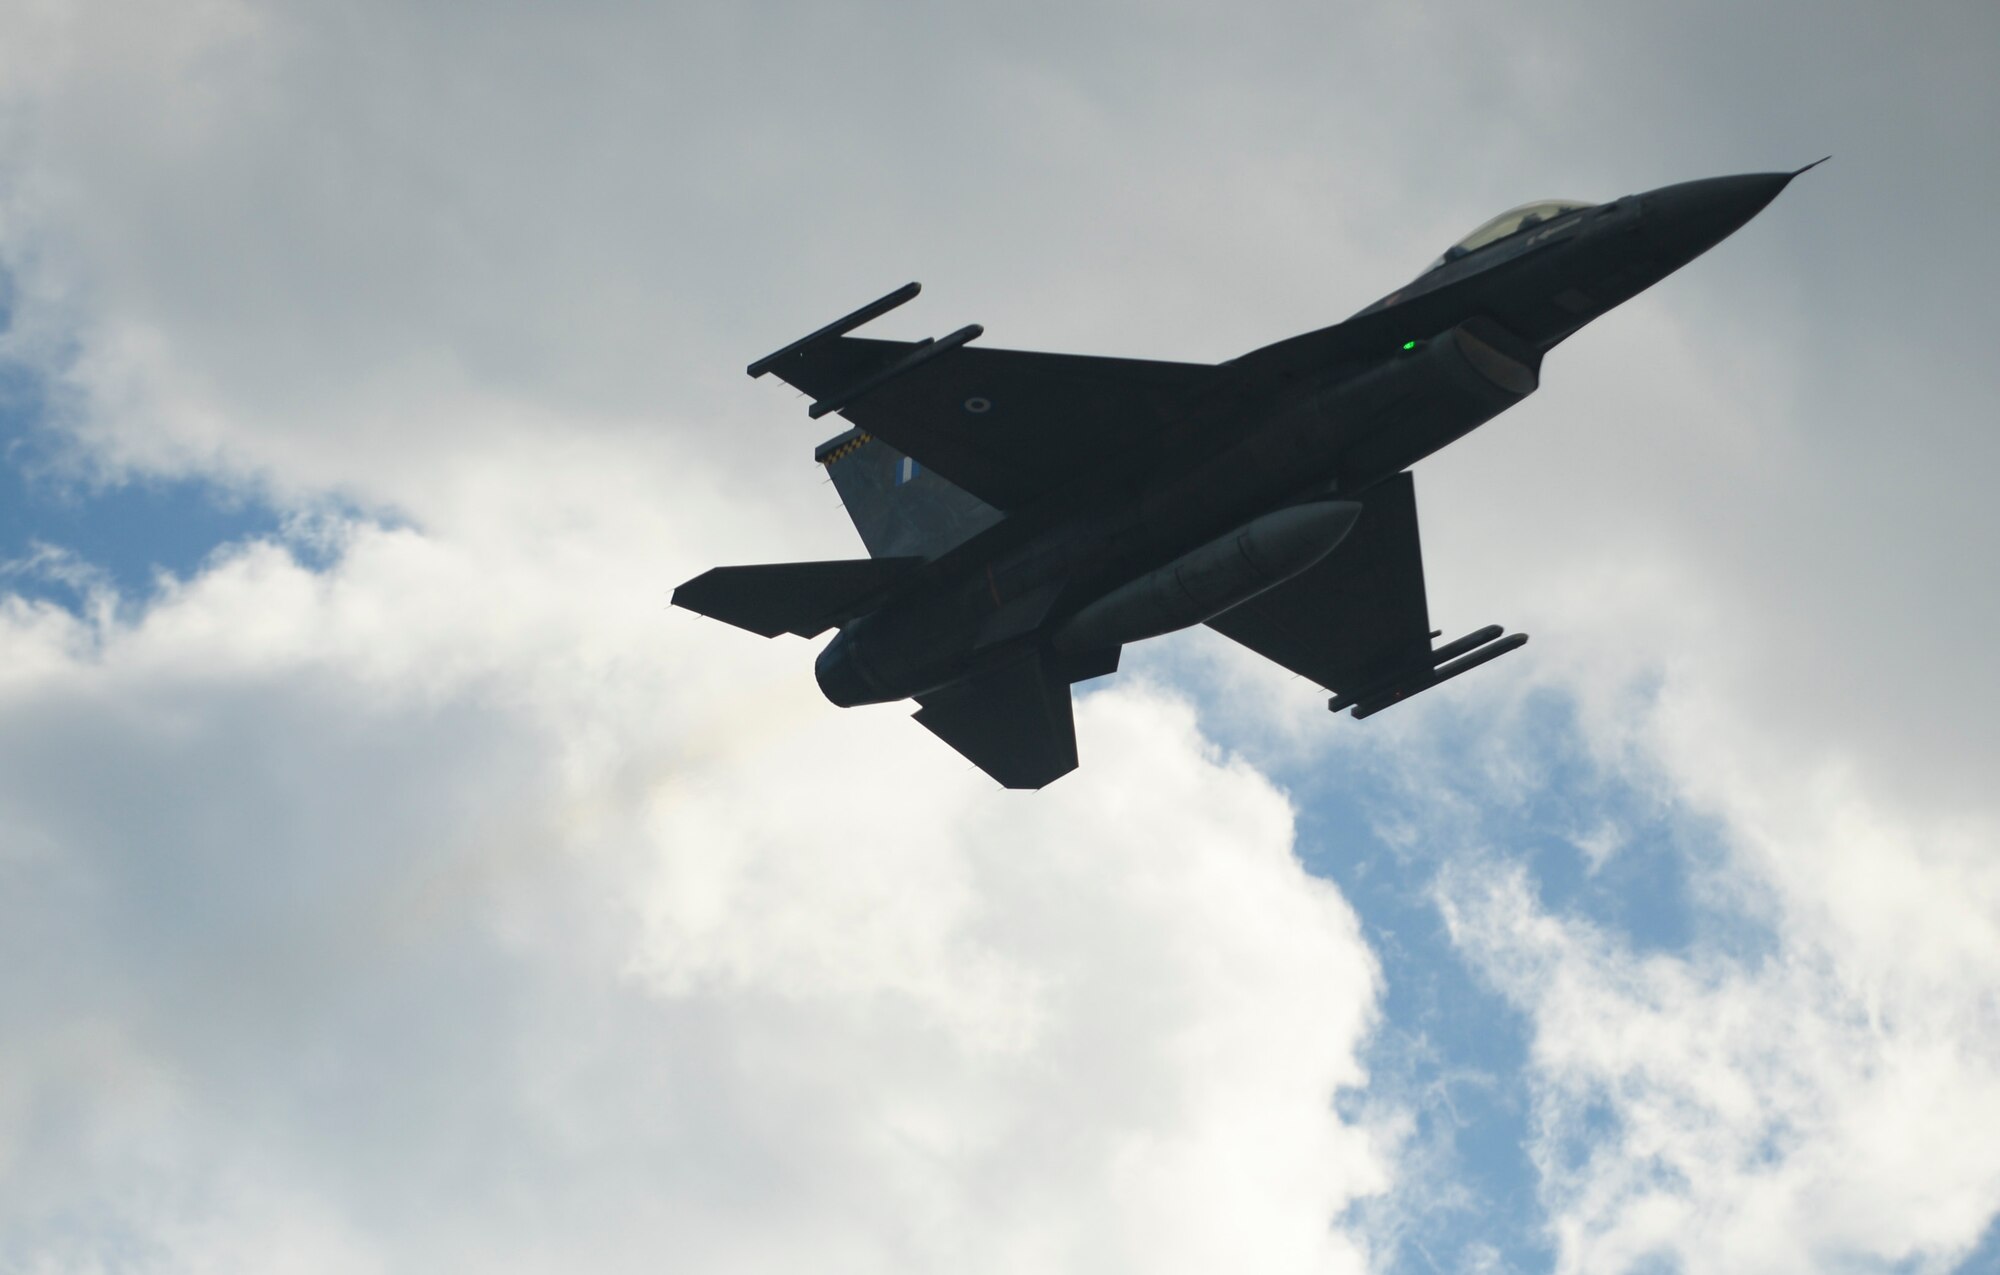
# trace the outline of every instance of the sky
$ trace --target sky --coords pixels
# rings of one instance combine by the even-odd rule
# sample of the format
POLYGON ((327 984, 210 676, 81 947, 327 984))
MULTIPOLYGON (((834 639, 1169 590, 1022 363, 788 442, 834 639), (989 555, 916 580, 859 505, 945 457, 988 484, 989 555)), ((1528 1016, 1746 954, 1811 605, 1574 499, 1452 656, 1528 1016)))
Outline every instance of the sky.
POLYGON ((549 1271, 1980 1272, 2000 1263, 2000 682, 1984 672, 2000 615, 1992 203, 2000 189, 2000 11, 1985 3, 1236 4, 397 4, 10 2, 0 5, 0 1261, 4 1271, 549 1271), (1038 794, 1001 791, 891 706, 836 711, 818 696, 807 642, 759 639, 667 607, 672 587, 714 564, 858 556, 798 397, 743 364, 910 278, 926 293, 870 331, 906 338, 983 322, 989 345, 1211 362, 1340 318, 1388 292, 1494 211, 1539 197, 1602 199, 1713 174, 1792 169, 1831 152, 1743 231, 1555 351, 1534 397, 1416 468, 1433 620, 1454 633, 1497 621, 1535 635, 1525 651, 1364 723, 1330 717, 1317 690, 1204 631, 1149 642, 1077 702, 1082 768, 1038 794))

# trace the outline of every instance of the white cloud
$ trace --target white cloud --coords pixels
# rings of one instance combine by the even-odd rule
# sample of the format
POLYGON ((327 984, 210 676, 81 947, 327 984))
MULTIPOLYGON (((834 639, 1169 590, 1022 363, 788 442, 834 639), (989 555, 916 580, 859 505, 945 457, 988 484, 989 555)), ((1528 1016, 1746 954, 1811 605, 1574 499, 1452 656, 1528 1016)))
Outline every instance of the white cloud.
MULTIPOLYGON (((8 105, 7 263, 19 286, 10 353, 61 379, 63 420, 103 466, 216 471, 308 509, 333 496, 398 518, 348 526, 326 573, 257 544, 168 589, 136 622, 95 628, 17 605, 7 630, 18 908, 76 914, 30 931, 47 950, 48 995, 9 985, 13 1130, 73 1108, 88 1128, 26 1149, 10 1168, 9 1256, 76 1264, 130 1250, 161 1265, 355 1264, 868 1269, 1358 1269, 1362 1253, 1336 1221, 1346 1204, 1386 1186, 1391 1135, 1351 1127, 1332 1112, 1374 1011, 1375 969, 1345 904, 1290 856, 1290 810, 1264 779, 1213 755, 1170 695, 1126 686, 1084 703, 1085 770, 1033 800, 999 793, 894 709, 838 714, 817 700, 799 643, 766 644, 663 609, 667 588, 721 556, 802 556, 801 543, 853 543, 805 456, 773 466, 770 390, 716 391, 723 374, 812 321, 811 299, 878 289, 960 241, 965 198, 1050 127, 999 128, 915 187, 890 177, 918 112, 867 65, 915 67, 924 84, 1109 129, 1131 107, 1069 94, 1020 50, 967 31, 955 66, 901 55, 941 31, 891 38, 801 9, 785 21, 522 11, 471 28, 414 13, 218 7, 162 21, 136 6, 92 20, 59 10, 17 15, 19 41, 54 51, 8 105), (107 1062, 78 1070, 61 1043, 81 1033, 107 1062)), ((994 275, 1039 253, 1015 227, 1070 215, 1040 198, 984 204, 994 275)), ((1050 166, 1074 204, 1110 190, 1095 148, 1050 166)))
POLYGON ((1290 854, 1292 811, 1270 784, 1204 743, 1186 706, 1142 684, 1087 698, 1080 715, 1088 768, 1035 798, 1001 792, 894 709, 841 713, 819 701, 799 642, 763 643, 662 606, 652 578, 706 509, 619 499, 616 473, 490 455, 461 483, 480 498, 437 504, 449 534, 354 525, 330 570, 306 571, 279 545, 246 545, 124 622, 13 603, 0 639, 6 962, 0 1008, 10 1048, 0 1068, 0 1254, 21 1265, 391 1269, 464 1262, 501 1269, 1206 1269, 1251 1256, 1267 1269, 1362 1269, 1362 1249, 1334 1221, 1349 1203, 1387 1187, 1392 1135, 1338 1119, 1334 1093, 1366 1082, 1355 1056, 1373 1018, 1377 975, 1348 906, 1290 854), (541 478, 503 499, 502 474, 541 478))
POLYGON ((1463 865, 1445 875, 1439 893, 1455 939, 1529 1018, 1538 1123, 1533 1149, 1564 1271, 1629 1270, 1665 1254, 1697 1270, 1948 1269, 1980 1240, 2000 1195, 2000 1156, 1986 1132, 2000 1119, 2000 1018, 1995 1017, 2000 884, 1983 849, 1993 841, 1950 829, 1873 828, 1866 806, 1852 798, 1787 812, 1766 801, 1761 830, 1739 809, 1736 888, 1768 891, 1758 906, 1776 917, 1777 943, 1753 958, 1697 948, 1686 955, 1638 954, 1612 932, 1545 909, 1520 870, 1463 865))

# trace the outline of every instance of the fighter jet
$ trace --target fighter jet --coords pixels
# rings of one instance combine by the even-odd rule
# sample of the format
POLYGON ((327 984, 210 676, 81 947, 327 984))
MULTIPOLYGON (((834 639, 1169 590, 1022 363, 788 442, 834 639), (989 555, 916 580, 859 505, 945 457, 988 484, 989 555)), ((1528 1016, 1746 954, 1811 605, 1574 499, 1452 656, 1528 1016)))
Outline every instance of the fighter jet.
POLYGON ((1506 210, 1452 245, 1410 283, 1343 322, 1268 345, 1217 366, 973 347, 980 325, 912 343, 847 335, 919 293, 914 282, 747 366, 752 378, 772 373, 813 397, 811 419, 837 413, 853 425, 816 449, 870 556, 856 559, 719 567, 678 586, 673 604, 768 637, 839 630, 815 663, 820 690, 839 707, 915 699, 917 721, 1006 788, 1038 789, 1078 766, 1070 687, 1115 672, 1124 645, 1202 623, 1334 693, 1328 707, 1363 719, 1521 646, 1528 637, 1490 625, 1438 646, 1430 623, 1410 466, 1535 392, 1544 355, 1570 335, 1731 235, 1804 170, 1694 180, 1603 203, 1548 199, 1506 210))

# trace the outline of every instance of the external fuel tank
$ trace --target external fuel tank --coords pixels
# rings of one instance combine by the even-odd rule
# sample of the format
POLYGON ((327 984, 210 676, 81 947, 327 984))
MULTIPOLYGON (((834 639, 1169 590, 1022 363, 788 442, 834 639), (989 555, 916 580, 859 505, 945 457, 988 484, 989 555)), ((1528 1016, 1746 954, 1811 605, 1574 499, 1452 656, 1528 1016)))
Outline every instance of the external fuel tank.
POLYGON ((1054 645, 1065 651, 1099 650, 1198 624, 1307 569, 1336 548, 1359 516, 1362 506, 1352 501, 1322 500, 1287 507, 1265 515, 1113 590, 1084 608, 1057 632, 1054 645))

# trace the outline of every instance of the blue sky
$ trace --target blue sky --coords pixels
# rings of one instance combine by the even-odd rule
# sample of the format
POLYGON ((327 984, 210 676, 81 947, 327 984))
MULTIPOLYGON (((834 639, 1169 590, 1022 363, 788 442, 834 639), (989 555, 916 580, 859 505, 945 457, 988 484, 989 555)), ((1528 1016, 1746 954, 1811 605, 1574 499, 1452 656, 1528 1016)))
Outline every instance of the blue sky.
POLYGON ((1465 1195, 1433 1204, 1412 1226, 1402 1264, 1421 1271, 1477 1244, 1491 1245, 1512 1270, 1544 1269, 1555 1256, 1544 1234, 1529 1151, 1534 1096, 1524 1074, 1529 1025, 1455 948, 1436 904, 1437 874, 1455 859, 1504 855, 1529 871, 1543 907, 1602 928, 1639 952, 1685 953, 1702 936, 1744 946, 1768 942, 1768 937, 1742 919, 1699 906, 1687 878, 1717 858, 1716 829, 1583 757, 1573 717, 1559 696, 1537 696, 1497 741, 1485 714, 1446 711, 1417 770, 1433 797, 1407 791, 1409 762, 1351 755, 1346 765, 1279 773, 1301 806, 1300 855, 1310 870, 1336 881, 1354 902, 1384 967, 1386 1027, 1371 1049, 1377 1087, 1404 1090, 1417 1115, 1419 1141, 1432 1140, 1446 1174, 1465 1195), (1477 780, 1481 750, 1498 746, 1528 771, 1523 787, 1500 799, 1477 780), (1615 828, 1617 849, 1595 864, 1576 839, 1615 828), (1408 837, 1412 800, 1454 807, 1437 821, 1416 813, 1423 833, 1408 837))
POLYGON ((241 491, 205 478, 155 478, 139 481, 109 479, 75 468, 74 448, 48 420, 43 383, 32 371, 16 368, 6 378, 0 417, 0 446, 8 459, 0 478, 0 559, 21 565, 8 577, 10 591, 75 608, 81 601, 76 580, 25 564, 49 549, 104 573, 120 595, 140 604, 154 592, 158 573, 181 577, 193 574, 212 550, 236 541, 277 535, 282 521, 276 512, 241 491))
POLYGON ((1998 613, 1992 370, 1974 338, 2000 268, 1986 224, 1995 186, 1991 8, 1558 6, 1528 20, 1449 3, 1366 14, 1274 2, 1238 17, 1110 5, 896 15, 872 5, 643 13, 525 6, 477 22, 403 8, 231 3, 93 22, 55 9, 0 19, 0 929, 0 1264, 57 1269, 613 1269, 1493 1271, 1981 1271, 2000 1261, 1998 874, 2000 684, 1974 676, 1998 613), (743 363, 907 277, 928 286, 883 336, 984 322, 990 345, 1213 361, 1356 310, 1501 206, 1800 163, 1836 153, 1736 238, 1562 347, 1534 398, 1417 469, 1432 614, 1457 632, 1494 618, 1535 634, 1527 651, 1363 724, 1215 637, 1163 639, 1081 699, 1082 770, 1034 796, 996 792, 893 707, 835 712, 816 695, 808 643, 758 640, 665 608, 670 588, 710 565, 860 552, 810 453, 825 431, 743 363))

